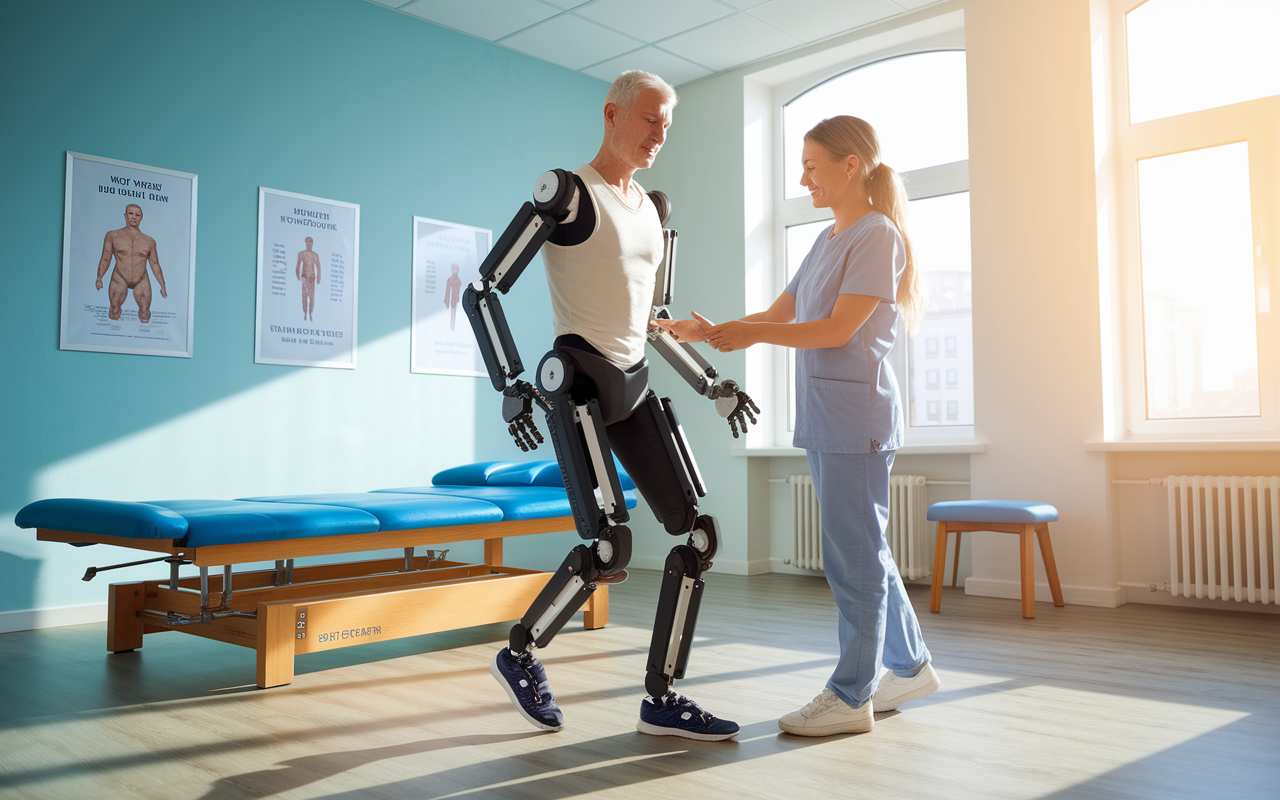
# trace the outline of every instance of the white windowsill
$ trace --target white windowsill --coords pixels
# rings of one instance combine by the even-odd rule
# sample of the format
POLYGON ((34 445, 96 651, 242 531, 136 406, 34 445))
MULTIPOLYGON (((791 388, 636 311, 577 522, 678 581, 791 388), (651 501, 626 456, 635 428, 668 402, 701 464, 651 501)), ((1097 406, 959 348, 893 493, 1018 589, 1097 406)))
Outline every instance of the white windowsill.
MULTIPOLYGON (((949 442, 943 443, 906 445, 897 449, 896 455, 982 454, 986 452, 987 447, 986 443, 968 442, 949 442)), ((737 457, 805 457, 806 453, 804 449, 787 446, 775 446, 771 447, 729 447, 729 455, 737 457)))
POLYGON ((1084 450, 1088 452, 1219 452, 1242 451, 1280 451, 1280 440, 1274 439, 1196 439, 1194 440, 1135 440, 1113 441, 1084 441, 1084 450))

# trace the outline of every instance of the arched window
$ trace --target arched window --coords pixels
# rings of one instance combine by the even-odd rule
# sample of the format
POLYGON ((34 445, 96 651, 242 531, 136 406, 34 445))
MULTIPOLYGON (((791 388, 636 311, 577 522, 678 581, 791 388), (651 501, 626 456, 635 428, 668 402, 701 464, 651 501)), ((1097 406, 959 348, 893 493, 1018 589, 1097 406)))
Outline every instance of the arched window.
MULTIPOLYGON (((816 123, 828 117, 845 114, 863 118, 875 128, 880 139, 882 160, 901 174, 909 194, 909 226, 914 252, 928 295, 921 326, 910 340, 902 336, 891 357, 907 409, 908 442, 942 438, 971 439, 974 420, 970 238, 969 231, 966 60, 963 50, 939 50, 897 56, 856 67, 804 90, 782 105, 780 190, 775 203, 781 246, 781 286, 791 279, 817 235, 831 223, 830 210, 813 208, 807 192, 799 185, 804 134, 816 123), (945 384, 937 380, 939 373, 949 376, 945 384), (948 411, 944 419, 936 410, 944 406, 948 411)), ((794 428, 794 363, 790 351, 783 367, 787 372, 789 430, 794 428)))

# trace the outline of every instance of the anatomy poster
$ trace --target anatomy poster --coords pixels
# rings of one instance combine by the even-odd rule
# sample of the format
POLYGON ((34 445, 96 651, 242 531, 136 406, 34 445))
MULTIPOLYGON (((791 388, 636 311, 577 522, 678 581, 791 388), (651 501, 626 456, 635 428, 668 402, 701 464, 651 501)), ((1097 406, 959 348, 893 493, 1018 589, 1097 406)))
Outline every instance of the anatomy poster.
POLYGON ((359 205, 264 188, 259 191, 257 298, 255 357, 257 363, 354 369, 356 365, 359 231, 359 205))
POLYGON ((82 154, 68 152, 66 169, 60 343, 60 349, 180 357, 192 357, 197 175, 82 154))
POLYGON ((479 280, 479 269, 491 246, 491 230, 419 217, 414 217, 411 372, 432 373, 483 377, 488 375, 463 305, 462 294, 468 285, 479 280))

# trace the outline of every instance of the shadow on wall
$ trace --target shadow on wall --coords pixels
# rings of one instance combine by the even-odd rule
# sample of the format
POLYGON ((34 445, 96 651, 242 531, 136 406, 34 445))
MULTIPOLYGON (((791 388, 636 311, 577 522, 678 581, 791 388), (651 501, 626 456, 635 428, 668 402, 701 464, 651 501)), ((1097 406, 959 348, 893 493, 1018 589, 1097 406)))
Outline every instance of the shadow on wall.
POLYGON ((5 576, 0 582, 0 609, 14 609, 19 610, 32 609, 34 605, 36 580, 43 562, 39 559, 29 559, 0 550, 0 575, 5 576))

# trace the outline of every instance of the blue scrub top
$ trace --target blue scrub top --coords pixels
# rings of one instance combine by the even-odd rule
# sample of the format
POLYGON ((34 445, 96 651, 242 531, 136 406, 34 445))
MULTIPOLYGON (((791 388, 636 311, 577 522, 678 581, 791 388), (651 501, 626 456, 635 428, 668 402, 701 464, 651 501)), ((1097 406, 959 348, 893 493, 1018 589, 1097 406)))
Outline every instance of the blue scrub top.
POLYGON ((829 318, 839 294, 867 295, 884 299, 849 342, 841 347, 796 350, 796 391, 797 409, 793 445, 808 450, 835 453, 865 453, 895 450, 903 444, 903 415, 896 378, 886 358, 894 344, 898 310, 895 301, 897 284, 905 268, 905 247, 900 232, 890 219, 874 210, 830 240, 831 226, 822 232, 785 291, 796 299, 796 323, 829 318))

